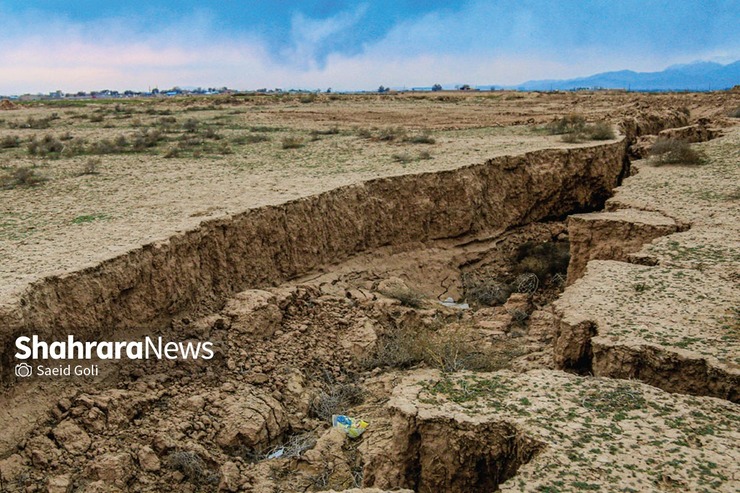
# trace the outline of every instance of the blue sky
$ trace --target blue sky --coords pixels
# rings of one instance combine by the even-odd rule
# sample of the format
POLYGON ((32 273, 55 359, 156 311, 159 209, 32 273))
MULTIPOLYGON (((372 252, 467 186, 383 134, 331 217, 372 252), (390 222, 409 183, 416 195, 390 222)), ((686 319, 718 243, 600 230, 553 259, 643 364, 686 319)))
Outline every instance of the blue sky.
POLYGON ((661 70, 669 65, 697 60, 734 61, 740 58, 740 3, 736 0, 602 0, 586 1, 500 0, 455 2, 396 0, 364 2, 328 1, 137 0, 127 2, 0 0, 0 94, 61 90, 66 91, 184 86, 226 86, 237 88, 373 89, 382 84, 397 87, 467 84, 515 84, 531 79, 566 78, 625 68, 640 71, 661 70))

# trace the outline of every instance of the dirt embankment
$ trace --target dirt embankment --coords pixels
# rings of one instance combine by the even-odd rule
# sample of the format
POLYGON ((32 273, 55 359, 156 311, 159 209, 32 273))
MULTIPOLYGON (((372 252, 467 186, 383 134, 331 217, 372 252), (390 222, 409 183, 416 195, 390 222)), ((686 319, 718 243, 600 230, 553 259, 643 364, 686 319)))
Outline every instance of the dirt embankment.
POLYGON ((73 332, 78 338, 98 338, 120 331, 159 325, 173 315, 187 311, 216 308, 231 294, 250 287, 272 285, 321 268, 365 250, 386 245, 455 237, 506 228, 572 212, 599 208, 626 172, 625 143, 621 142, 575 149, 538 151, 515 157, 497 157, 484 163, 449 171, 378 179, 279 205, 249 210, 229 218, 204 222, 196 229, 141 248, 91 268, 34 283, 16 299, 6 300, 0 309, 0 324, 4 329, 0 342, 4 348, 0 381, 7 385, 12 379, 8 372, 14 351, 12 341, 21 333, 36 333, 50 339, 73 332))

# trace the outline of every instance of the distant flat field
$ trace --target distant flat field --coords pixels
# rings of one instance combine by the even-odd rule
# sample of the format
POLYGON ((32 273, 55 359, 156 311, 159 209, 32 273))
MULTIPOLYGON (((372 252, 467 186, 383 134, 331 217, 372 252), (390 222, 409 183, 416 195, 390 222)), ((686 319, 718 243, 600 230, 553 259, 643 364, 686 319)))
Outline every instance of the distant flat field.
POLYGON ((580 113, 590 121, 605 120, 612 123, 647 110, 659 112, 684 106, 695 116, 720 116, 732 103, 725 94, 648 95, 584 93, 449 93, 380 95, 266 95, 154 100, 65 101, 21 104, 0 113, 0 173, 4 180, 0 195, 0 298, 41 277, 78 269, 193 227, 204 219, 232 214, 254 207, 277 203, 377 177, 449 169, 482 162, 489 158, 548 148, 595 145, 591 142, 568 144, 542 130, 543 124, 568 113, 580 113))

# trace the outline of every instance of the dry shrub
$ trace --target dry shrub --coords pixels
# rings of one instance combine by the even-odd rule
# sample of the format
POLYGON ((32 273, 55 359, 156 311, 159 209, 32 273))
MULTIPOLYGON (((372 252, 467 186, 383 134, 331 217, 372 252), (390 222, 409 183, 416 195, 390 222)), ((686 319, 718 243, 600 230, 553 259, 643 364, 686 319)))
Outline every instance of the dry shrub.
POLYGON ((615 138, 616 136, 611 124, 605 121, 599 121, 593 124, 587 124, 586 120, 583 116, 573 113, 559 119, 553 121, 546 126, 546 131, 552 135, 562 135, 562 141, 570 143, 575 143, 590 140, 610 140, 615 138))
POLYGON ((616 137, 613 127, 609 123, 604 121, 601 121, 587 127, 587 132, 588 136, 593 140, 610 140, 616 137))
POLYGON ((0 148, 12 148, 17 147, 20 145, 20 141, 19 137, 15 136, 11 136, 10 135, 3 137, 3 138, 0 142, 0 148))
POLYGON ((470 278, 465 278, 463 283, 465 288, 465 296, 468 301, 487 306, 494 306, 501 305, 507 301, 511 293, 511 289, 508 285, 489 278, 480 280, 473 280, 470 278))
POLYGON ((283 149, 296 149, 301 147, 305 144, 302 138, 293 136, 286 136, 281 140, 281 144, 283 149))
POLYGON ((405 141, 410 143, 417 144, 436 144, 436 139, 429 134, 430 133, 426 132, 406 138, 405 141))
POLYGON ((438 330, 412 323, 405 323, 398 325, 379 337, 374 350, 368 358, 361 362, 367 368, 379 367, 405 369, 421 364, 447 372, 466 370, 477 371, 493 371, 507 367, 512 358, 522 354, 521 344, 509 341, 502 341, 497 345, 484 348, 474 342, 473 332, 467 327, 444 327, 438 330))
POLYGON ((737 107, 733 109, 728 112, 728 116, 734 118, 740 118, 740 106, 737 107))
POLYGON ((324 421, 331 421, 332 415, 339 414, 346 414, 351 407, 361 404, 364 400, 364 392, 362 388, 353 384, 339 384, 335 383, 329 385, 312 400, 310 414, 324 421))
POLYGON ((551 135, 577 134, 584 132, 586 125, 586 121, 584 117, 574 112, 559 119, 557 119, 547 124, 546 129, 551 135))
POLYGON ((540 279, 544 279, 548 276, 566 273, 570 259, 569 242, 545 242, 541 243, 533 242, 527 242, 518 247, 515 258, 515 271, 520 274, 525 273, 533 273, 540 279))
POLYGON ((197 452, 191 451, 173 451, 167 455, 166 463, 169 468, 179 471, 191 482, 195 484, 217 484, 220 478, 218 474, 210 470, 204 461, 197 452))
POLYGON ((47 179, 37 174, 36 170, 31 167, 17 167, 8 174, 6 176, 0 177, 0 189, 13 189, 19 187, 31 187, 42 183, 47 180, 47 179))
POLYGON ((375 140, 388 142, 404 140, 408 137, 406 131, 403 127, 388 127, 381 130, 375 138, 375 140))
POLYGON ((84 164, 79 174, 80 176, 89 175, 94 175, 99 173, 97 169, 101 162, 101 158, 89 158, 84 164))
POLYGON ((656 165, 670 164, 691 165, 701 165, 706 163, 706 159, 703 154, 695 150, 684 140, 672 138, 659 138, 652 147, 650 153, 653 158, 656 165))

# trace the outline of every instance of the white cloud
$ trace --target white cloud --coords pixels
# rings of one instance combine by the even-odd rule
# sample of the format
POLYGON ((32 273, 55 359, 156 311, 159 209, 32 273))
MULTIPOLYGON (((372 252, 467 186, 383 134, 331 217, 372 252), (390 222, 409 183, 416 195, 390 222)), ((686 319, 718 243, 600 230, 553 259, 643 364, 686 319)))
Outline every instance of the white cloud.
POLYGON ((61 90, 69 92, 98 89, 144 89, 155 86, 226 86, 242 89, 265 87, 299 88, 372 89, 382 85, 410 87, 435 84, 516 84, 530 79, 575 77, 602 71, 629 68, 642 71, 659 70, 671 64, 712 57, 738 58, 734 45, 723 49, 697 47, 696 55, 683 53, 670 57, 646 50, 639 52, 621 46, 593 45, 564 46, 556 41, 542 43, 543 33, 548 34, 547 19, 523 7, 506 14, 498 3, 478 1, 459 10, 435 12, 397 24, 383 38, 354 49, 351 56, 335 40, 361 28, 368 10, 365 4, 320 21, 297 13, 292 16, 288 49, 271 53, 266 42, 246 32, 237 36, 223 32, 207 12, 196 12, 170 23, 156 32, 150 32, 134 19, 108 19, 85 24, 62 19, 52 20, 27 15, 20 19, 0 12, 0 25, 10 27, 0 34, 0 94, 61 90))

